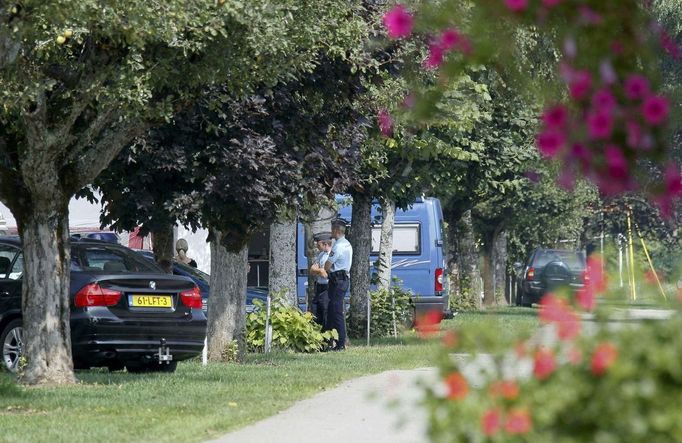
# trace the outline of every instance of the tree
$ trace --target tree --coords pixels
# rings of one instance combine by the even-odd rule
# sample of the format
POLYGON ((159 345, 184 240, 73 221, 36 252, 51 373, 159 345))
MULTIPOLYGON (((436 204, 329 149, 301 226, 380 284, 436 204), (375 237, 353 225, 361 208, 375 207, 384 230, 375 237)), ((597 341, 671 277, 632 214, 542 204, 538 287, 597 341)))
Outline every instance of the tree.
POLYGON ((69 250, 68 201, 78 190, 92 182, 116 155, 154 122, 186 107, 201 88, 229 77, 232 95, 251 90, 255 84, 274 84, 294 70, 313 67, 320 38, 333 33, 343 14, 336 14, 344 7, 330 0, 301 9, 295 1, 269 2, 250 2, 247 8, 238 2, 221 2, 208 6, 204 1, 129 1, 104 4, 96 0, 21 3, 0 8, 0 77, 3 108, 0 120, 0 198, 14 213, 24 248, 23 312, 28 366, 23 380, 31 384, 74 382, 69 335, 69 250))
MULTIPOLYGON (((233 98, 227 85, 206 90, 197 106, 176 116, 174 123, 152 130, 143 144, 134 145, 124 151, 119 159, 96 183, 102 191, 104 206, 103 222, 116 221, 114 227, 127 229, 157 219, 163 224, 172 219, 193 227, 204 226, 209 228, 212 243, 220 238, 222 248, 212 245, 212 251, 230 255, 215 263, 246 259, 241 252, 254 231, 275 221, 285 212, 290 214, 343 190, 353 179, 356 147, 364 129, 352 104, 359 87, 351 71, 352 61, 320 55, 316 69, 300 77, 272 88, 263 86, 257 93, 242 99, 233 98), (168 173, 173 176, 164 183, 157 179, 168 173), (163 149, 173 152, 172 156, 155 154, 163 149), (136 171, 129 183, 124 172, 136 171), (126 189, 126 195, 121 195, 120 189, 126 189)), ((218 268, 211 271, 211 286, 224 289, 225 293, 212 290, 211 300, 226 296, 242 305, 245 294, 242 286, 229 286, 245 278, 245 263, 228 265, 240 273, 231 276, 218 268)), ((209 324, 219 321, 222 328, 209 326, 209 331, 221 331, 221 338, 209 336, 209 349, 212 356, 219 356, 228 338, 238 335, 238 328, 243 322, 223 318, 227 312, 213 306, 209 301, 209 324)))

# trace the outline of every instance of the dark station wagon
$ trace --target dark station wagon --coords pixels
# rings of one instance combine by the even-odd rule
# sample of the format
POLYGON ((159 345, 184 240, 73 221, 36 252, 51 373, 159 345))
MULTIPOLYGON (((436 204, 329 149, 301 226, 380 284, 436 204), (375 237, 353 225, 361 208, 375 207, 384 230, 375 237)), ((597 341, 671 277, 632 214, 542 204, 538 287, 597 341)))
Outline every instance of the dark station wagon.
MULTIPOLYGON (((92 367, 107 367, 111 370, 120 370, 126 367, 129 372, 157 371, 172 372, 179 361, 191 358, 201 353, 204 343, 207 321, 202 309, 201 291, 190 278, 166 274, 154 264, 128 248, 103 241, 73 238, 71 242, 71 280, 70 284, 71 314, 70 325, 74 366, 77 370, 92 367)), ((23 257, 19 237, 0 237, 0 338, 3 367, 16 372, 23 344, 21 309, 21 285, 23 269, 23 257)))

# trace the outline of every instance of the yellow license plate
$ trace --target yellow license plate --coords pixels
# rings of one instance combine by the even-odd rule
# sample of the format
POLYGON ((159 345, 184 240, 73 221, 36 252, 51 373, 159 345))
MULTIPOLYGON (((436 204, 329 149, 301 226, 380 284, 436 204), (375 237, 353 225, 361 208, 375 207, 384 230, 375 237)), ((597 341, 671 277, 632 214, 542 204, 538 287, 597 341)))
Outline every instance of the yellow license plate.
POLYGON ((132 298, 131 306, 136 307, 143 307, 166 308, 172 308, 172 301, 170 296, 161 296, 139 295, 133 295, 132 298))

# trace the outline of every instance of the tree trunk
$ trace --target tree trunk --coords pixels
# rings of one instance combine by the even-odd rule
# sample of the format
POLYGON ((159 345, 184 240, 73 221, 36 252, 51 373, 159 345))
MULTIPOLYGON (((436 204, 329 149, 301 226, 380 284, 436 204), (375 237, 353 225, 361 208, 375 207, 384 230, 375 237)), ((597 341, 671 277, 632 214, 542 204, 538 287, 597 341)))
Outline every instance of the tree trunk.
POLYGON ((269 290, 271 295, 278 294, 282 294, 292 306, 297 306, 297 288, 296 249, 296 220, 281 220, 270 225, 270 254, 269 277, 269 290))
POLYGON ((462 298, 470 303, 471 307, 481 308, 481 278, 479 266, 480 258, 474 235, 471 211, 467 210, 463 215, 459 223, 458 222, 460 238, 458 239, 459 257, 459 266, 461 274, 460 284, 462 293, 462 298))
POLYGON ((348 318, 348 334, 352 337, 361 337, 366 334, 367 310, 367 304, 370 284, 369 265, 369 257, 371 250, 371 196, 359 193, 354 193, 352 207, 352 231, 350 240, 353 251, 350 285, 351 289, 350 300, 350 308, 348 318))
POLYGON ((24 383, 48 385, 71 383, 75 382, 73 367, 70 333, 70 293, 70 254, 68 216, 68 199, 61 204, 41 204, 36 200, 32 209, 17 217, 24 255, 24 273, 22 287, 22 305, 25 348, 24 353, 28 361, 28 365, 23 376, 24 383))
POLYGON ((396 205, 395 200, 388 198, 381 201, 382 215, 381 235, 380 240, 379 258, 377 263, 378 283, 378 288, 388 290, 391 285, 391 266, 393 250, 393 230, 394 226, 396 205))
POLYGON ((494 292, 496 301, 507 300, 509 299, 506 297, 508 284, 507 283, 507 233, 502 228, 501 224, 496 231, 493 240, 493 254, 494 292))
MULTIPOLYGON (((314 219, 304 221, 305 236, 306 240, 305 251, 308 264, 308 268, 315 261, 320 251, 318 249, 314 240, 315 235, 322 233, 331 231, 331 222, 336 215, 336 211, 329 207, 323 205, 320 209, 314 219)), ((308 274, 307 301, 307 306, 310 307, 312 299, 315 295, 315 279, 312 275, 308 274)))
POLYGON ((482 272, 484 291, 483 303, 487 306, 495 304, 494 284, 495 286, 494 277, 493 252, 492 238, 487 238, 484 240, 483 251, 483 267, 482 272))
POLYGON ((171 225, 167 225, 160 229, 152 232, 152 249, 157 260, 166 259, 171 260, 175 254, 174 241, 174 227, 171 225))
POLYGON ((221 243, 224 233, 211 229, 212 239, 210 243, 211 249, 211 262, 210 285, 211 291, 208 308, 208 358, 212 361, 224 361, 228 359, 227 351, 233 340, 237 340, 241 357, 245 349, 246 280, 247 276, 248 251, 247 247, 236 253, 229 252, 221 243))

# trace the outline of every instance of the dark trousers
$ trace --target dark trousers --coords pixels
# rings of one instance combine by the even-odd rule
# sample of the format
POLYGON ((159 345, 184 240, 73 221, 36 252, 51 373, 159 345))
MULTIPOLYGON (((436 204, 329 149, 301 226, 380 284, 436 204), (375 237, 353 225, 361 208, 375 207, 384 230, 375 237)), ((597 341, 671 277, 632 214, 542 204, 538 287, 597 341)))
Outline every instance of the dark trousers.
POLYGON ((317 323, 324 327, 326 323, 329 300, 328 291, 328 284, 323 284, 315 283, 315 295, 312 301, 311 311, 317 323))
POLYGON ((329 302, 327 314, 327 321, 324 328, 326 330, 336 329, 338 333, 338 340, 335 349, 345 349, 346 327, 344 312, 344 298, 349 286, 349 278, 339 279, 330 278, 328 291, 329 297, 329 302))

